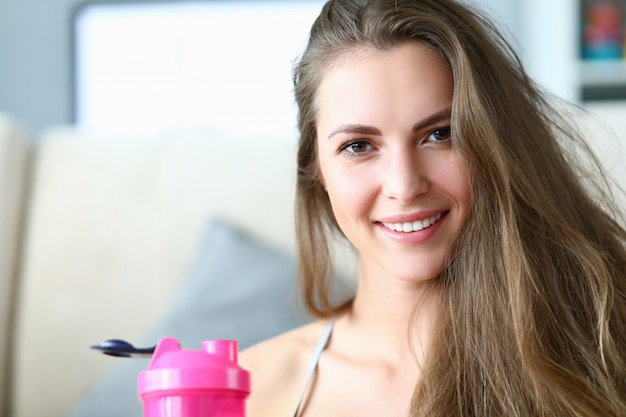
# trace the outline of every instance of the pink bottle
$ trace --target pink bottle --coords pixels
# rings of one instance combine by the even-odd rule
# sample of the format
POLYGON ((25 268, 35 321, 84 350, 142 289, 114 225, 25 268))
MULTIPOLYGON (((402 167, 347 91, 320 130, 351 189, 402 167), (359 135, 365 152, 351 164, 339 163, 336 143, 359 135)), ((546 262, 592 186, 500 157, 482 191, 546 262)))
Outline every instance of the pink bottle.
POLYGON ((250 373, 237 365, 237 342, 217 340, 203 342, 199 351, 181 349, 179 344, 174 338, 166 337, 158 342, 147 369, 140 373, 138 379, 138 394, 143 406, 143 417, 245 417, 245 401, 250 392, 250 373))

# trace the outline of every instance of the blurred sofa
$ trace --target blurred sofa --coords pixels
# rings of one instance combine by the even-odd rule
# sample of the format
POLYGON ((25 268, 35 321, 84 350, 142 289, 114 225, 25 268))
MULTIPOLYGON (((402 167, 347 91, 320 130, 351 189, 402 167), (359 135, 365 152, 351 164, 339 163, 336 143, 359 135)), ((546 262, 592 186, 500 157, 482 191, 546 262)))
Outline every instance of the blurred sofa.
MULTIPOLYGON (((296 145, 293 138, 223 137, 213 134, 171 132, 154 138, 102 137, 69 127, 52 127, 33 138, 13 120, 5 116, 0 118, 0 415, 8 417, 123 416, 140 415, 134 388, 138 371, 147 365, 146 361, 106 357, 88 348, 104 339, 121 338, 140 345, 154 344, 160 336, 176 336, 184 347, 197 348, 201 340, 216 338, 237 338, 241 348, 307 321, 293 297, 295 276, 293 214, 296 145)), ((622 183, 626 182, 626 104, 608 104, 589 106, 593 116, 583 126, 610 172, 622 183)), ((338 245, 336 252, 345 255, 349 249, 338 245)), ((350 264, 341 274, 351 274, 350 264)))
POLYGON ((0 118, 0 214, 1 321, 0 334, 2 401, 0 415, 19 417, 81 415, 139 415, 135 392, 136 372, 148 362, 107 357, 88 348, 106 339, 123 338, 137 345, 153 345, 162 336, 176 336, 184 347, 198 349, 202 340, 221 338, 238 339, 241 348, 307 321, 294 304, 295 263, 293 259, 293 198, 295 174, 295 141, 283 138, 273 139, 219 137, 209 134, 172 133, 153 138, 98 137, 67 127, 51 128, 32 139, 9 118, 0 118), (129 401, 134 408, 120 412, 129 401))

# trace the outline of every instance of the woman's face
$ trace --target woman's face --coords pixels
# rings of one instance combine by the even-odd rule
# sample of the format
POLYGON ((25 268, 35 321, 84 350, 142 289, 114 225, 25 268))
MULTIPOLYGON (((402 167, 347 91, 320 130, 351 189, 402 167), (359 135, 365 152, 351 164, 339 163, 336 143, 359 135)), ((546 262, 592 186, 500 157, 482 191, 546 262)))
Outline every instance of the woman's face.
POLYGON ((386 51, 362 49, 335 62, 324 76, 319 88, 317 129, 319 177, 327 190, 337 222, 347 237, 359 251, 362 273, 384 273, 408 281, 423 281, 436 277, 442 271, 450 245, 466 219, 470 197, 469 177, 465 164, 452 148, 450 126, 453 85, 451 72, 445 62, 428 47, 412 42, 386 51))

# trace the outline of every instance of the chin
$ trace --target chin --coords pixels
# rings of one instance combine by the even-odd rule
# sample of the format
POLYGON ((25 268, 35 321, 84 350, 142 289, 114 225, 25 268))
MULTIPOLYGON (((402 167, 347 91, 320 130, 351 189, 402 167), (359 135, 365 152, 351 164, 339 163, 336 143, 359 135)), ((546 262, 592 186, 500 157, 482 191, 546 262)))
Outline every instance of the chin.
POLYGON ((397 262, 387 270, 393 275, 404 281, 410 281, 417 282, 430 281, 434 279, 438 279, 445 265, 445 261, 437 262, 429 262, 419 261, 414 258, 412 259, 407 259, 408 262, 397 262))
POLYGON ((424 268, 401 268, 403 269, 394 268, 394 270, 389 271, 392 275, 396 277, 400 280, 407 282, 413 282, 417 283, 428 282, 435 280, 438 280, 442 270, 442 268, 422 269, 424 268))

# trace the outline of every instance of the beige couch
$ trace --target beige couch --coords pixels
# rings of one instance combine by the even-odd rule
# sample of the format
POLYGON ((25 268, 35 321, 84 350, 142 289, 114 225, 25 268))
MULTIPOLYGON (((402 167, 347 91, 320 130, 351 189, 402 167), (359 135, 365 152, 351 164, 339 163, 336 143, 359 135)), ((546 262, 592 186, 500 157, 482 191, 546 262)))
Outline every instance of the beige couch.
MULTIPOLYGON (((208 221, 215 216, 222 217, 261 243, 289 256, 293 253, 293 193, 296 141, 288 139, 226 138, 215 135, 174 133, 155 138, 99 138, 68 128, 51 128, 37 138, 28 138, 10 119, 0 118, 0 299, 0 414, 9 417, 62 417, 106 375, 113 373, 125 359, 105 357, 87 347, 102 340, 115 337, 137 342, 144 339, 168 311, 197 254, 208 221)), ((623 184, 626 179, 626 105, 602 105, 592 109, 616 131, 614 138, 595 125, 586 124, 607 165, 623 184)))

